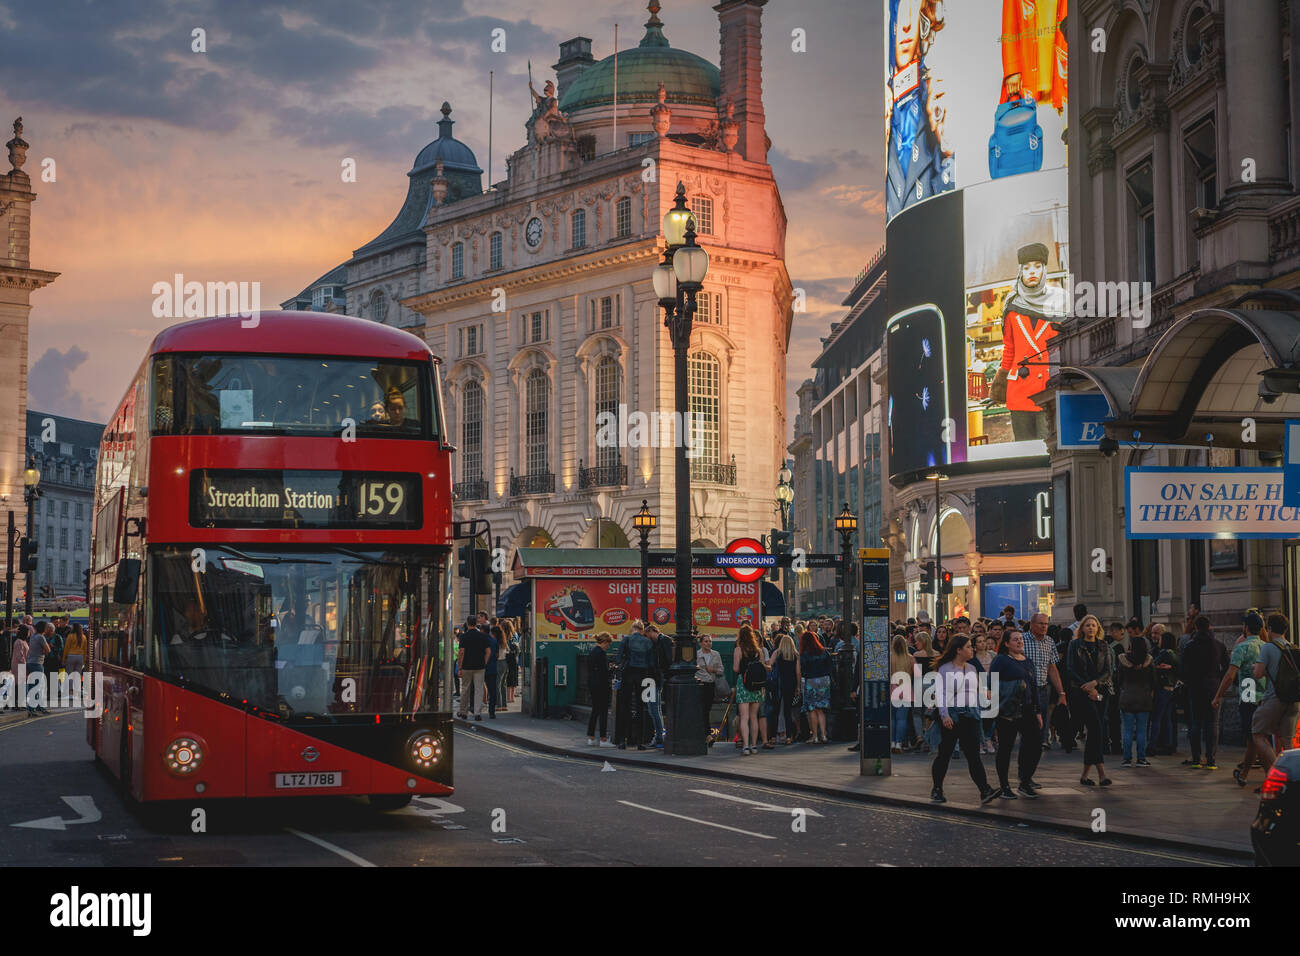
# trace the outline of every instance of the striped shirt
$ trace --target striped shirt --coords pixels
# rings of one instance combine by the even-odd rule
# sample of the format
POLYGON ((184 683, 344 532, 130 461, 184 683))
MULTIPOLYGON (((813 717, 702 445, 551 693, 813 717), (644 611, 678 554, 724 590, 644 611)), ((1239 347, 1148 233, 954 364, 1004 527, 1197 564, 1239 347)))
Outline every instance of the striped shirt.
POLYGON ((1048 685, 1048 670, 1050 665, 1058 663, 1059 659, 1056 649, 1050 638, 1045 636, 1041 639, 1037 638, 1031 633, 1025 633, 1024 638, 1024 649, 1026 657, 1033 662, 1038 689, 1048 685))

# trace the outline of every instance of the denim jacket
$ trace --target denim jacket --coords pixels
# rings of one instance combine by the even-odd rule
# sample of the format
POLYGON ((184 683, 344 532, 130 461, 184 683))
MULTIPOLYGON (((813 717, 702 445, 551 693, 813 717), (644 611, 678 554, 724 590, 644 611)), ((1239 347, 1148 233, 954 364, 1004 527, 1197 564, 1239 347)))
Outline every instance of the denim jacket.
POLYGON ((626 637, 621 643, 619 651, 619 667, 631 667, 649 669, 654 668, 654 646, 650 639, 641 634, 633 632, 626 637))

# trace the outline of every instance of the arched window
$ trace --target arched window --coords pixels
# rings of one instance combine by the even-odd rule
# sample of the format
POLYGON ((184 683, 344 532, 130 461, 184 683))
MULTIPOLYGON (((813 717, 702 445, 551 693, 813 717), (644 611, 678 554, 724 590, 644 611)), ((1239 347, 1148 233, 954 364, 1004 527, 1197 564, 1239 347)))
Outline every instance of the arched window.
MULTIPOLYGON (((595 410, 597 423, 602 421, 602 413, 617 417, 620 395, 620 387, 621 369, 615 357, 607 355, 598 362, 595 372, 595 410)), ((599 468, 610 468, 618 465, 620 460, 620 451, 616 442, 605 446, 597 444, 595 465, 599 468)))
POLYGON ((542 368, 534 368, 527 374, 525 390, 525 459, 526 475, 532 476, 545 474, 550 471, 548 438, 549 426, 549 379, 542 368))
POLYGON ((451 278, 456 279, 463 278, 464 274, 464 248, 462 242, 455 242, 451 248, 451 278))
POLYGON ((586 215, 585 210, 579 209, 572 214, 571 225, 572 223, 572 247, 575 249, 585 247, 587 243, 586 234, 586 215))
POLYGON ((698 351, 691 354, 688 361, 689 409, 691 416, 691 430, 694 453, 693 462, 718 465, 721 461, 720 438, 720 363, 716 357, 707 352, 698 351))
POLYGON ((482 454, 483 389, 477 381, 470 381, 464 388, 462 396, 462 441, 460 451, 462 463, 462 482, 477 482, 483 478, 482 454))

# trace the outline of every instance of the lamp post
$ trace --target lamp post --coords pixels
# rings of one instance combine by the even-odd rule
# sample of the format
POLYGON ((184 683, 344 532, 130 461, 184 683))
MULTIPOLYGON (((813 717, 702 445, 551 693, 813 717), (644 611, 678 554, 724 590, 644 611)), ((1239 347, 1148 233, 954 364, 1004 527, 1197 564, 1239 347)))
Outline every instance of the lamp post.
POLYGON ((648 596, 648 561, 649 535, 655 528, 657 524, 657 518, 648 508, 648 501, 643 499, 641 510, 633 516, 633 526, 640 535, 641 569, 640 573, 641 591, 640 605, 641 609, 641 619, 644 625, 649 623, 648 596))
MULTIPOLYGON (((695 678, 695 646, 692 634, 692 563, 690 521, 690 473, 685 440, 678 440, 675 452, 675 607, 676 629, 673 661, 667 686, 672 689, 665 752, 685 756, 706 754, 705 724, 700 705, 700 690, 695 678)), ((674 353, 675 386, 674 409, 680 421, 688 421, 688 354, 697 294, 708 271, 708 254, 696 244, 695 219, 686 204, 685 186, 678 182, 674 205, 663 218, 663 230, 667 244, 664 259, 652 273, 653 286, 666 320, 674 353)))
MULTIPOLYGON (((789 516, 794 494, 791 482, 793 475, 788 465, 784 462, 778 474, 778 482, 776 494, 781 514, 781 529, 783 533, 789 531, 789 516)), ((781 572, 782 594, 786 607, 785 613, 789 615, 790 599, 790 567, 783 567, 781 572)))
POLYGON ((940 494, 941 482, 949 480, 949 476, 936 471, 926 476, 926 480, 931 480, 935 482, 935 522, 935 571, 933 585, 934 589, 935 629, 945 618, 942 593, 943 555, 941 540, 941 511, 940 494))
MULTIPOLYGON (((35 466, 33 459, 29 456, 24 474, 24 496, 27 507, 27 529, 26 536, 31 542, 33 525, 33 504, 40 493, 38 487, 41 476, 40 472, 35 466)), ((32 608, 33 594, 35 586, 35 559, 33 559, 33 569, 26 571, 26 585, 25 614, 32 615, 32 608)))
POLYGON ((851 567, 852 539, 858 529, 858 520, 856 515, 851 512, 846 501, 841 512, 835 519, 835 528, 841 537, 841 553, 843 573, 842 618, 844 633, 847 638, 849 620, 851 615, 851 582, 850 577, 851 567))

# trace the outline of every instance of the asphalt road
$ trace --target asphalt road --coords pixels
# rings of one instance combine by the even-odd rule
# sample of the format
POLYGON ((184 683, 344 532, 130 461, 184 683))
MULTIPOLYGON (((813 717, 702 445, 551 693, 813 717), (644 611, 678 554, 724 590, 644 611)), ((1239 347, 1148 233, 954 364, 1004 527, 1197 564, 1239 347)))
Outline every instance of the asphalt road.
POLYGON ((0 727, 0 866, 312 866, 743 865, 762 864, 886 866, 964 865, 1013 866, 1224 866, 1222 858, 1196 852, 1101 844, 1024 825, 954 816, 937 811, 882 807, 651 769, 604 771, 598 763, 535 753, 460 729, 456 730, 456 792, 449 801, 418 800, 402 811, 379 814, 362 801, 345 797, 197 803, 159 822, 127 807, 113 779, 92 760, 79 714, 64 714, 0 727), (206 811, 206 832, 190 832, 193 808, 206 811), (14 826, 55 817, 42 828, 14 826))

